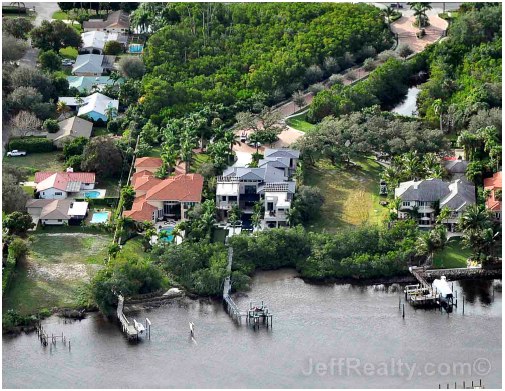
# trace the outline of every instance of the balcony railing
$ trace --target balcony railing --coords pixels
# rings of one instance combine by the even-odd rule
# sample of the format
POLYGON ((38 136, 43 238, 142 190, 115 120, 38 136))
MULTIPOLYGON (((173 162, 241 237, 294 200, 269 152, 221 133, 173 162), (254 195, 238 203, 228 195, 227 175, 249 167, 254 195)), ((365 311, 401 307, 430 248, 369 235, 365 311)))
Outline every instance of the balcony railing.
POLYGON ((224 210, 228 210, 232 209, 234 205, 237 205, 237 202, 235 201, 220 201, 218 205, 218 208, 224 210))

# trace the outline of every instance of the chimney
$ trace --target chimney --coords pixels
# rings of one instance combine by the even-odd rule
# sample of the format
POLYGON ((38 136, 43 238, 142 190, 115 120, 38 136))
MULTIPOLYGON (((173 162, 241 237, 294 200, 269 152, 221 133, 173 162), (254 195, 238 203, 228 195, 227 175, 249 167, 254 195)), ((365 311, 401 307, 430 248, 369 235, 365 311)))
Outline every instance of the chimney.
POLYGON ((66 170, 66 172, 74 172, 73 168, 72 167, 68 167, 66 170))

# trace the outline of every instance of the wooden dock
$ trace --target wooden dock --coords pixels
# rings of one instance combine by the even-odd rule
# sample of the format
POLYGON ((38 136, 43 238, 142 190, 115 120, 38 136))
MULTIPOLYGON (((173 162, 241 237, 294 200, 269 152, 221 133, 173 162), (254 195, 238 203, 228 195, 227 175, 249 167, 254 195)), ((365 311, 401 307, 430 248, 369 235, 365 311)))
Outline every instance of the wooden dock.
POLYGON ((120 322, 123 331, 129 340, 138 340, 139 336, 139 331, 135 325, 131 323, 123 313, 124 302, 124 298, 122 295, 118 295, 117 316, 120 322))
POLYGON ((248 311, 241 311, 230 296, 231 288, 231 273, 233 258, 233 248, 229 246, 228 251, 227 278, 225 278, 223 290, 223 302, 228 313, 233 319, 239 323, 241 322, 242 317, 245 317, 247 322, 253 324, 254 327, 259 326, 261 322, 266 323, 267 327, 272 326, 273 318, 273 314, 269 312, 269 309, 261 301, 261 305, 256 305, 251 302, 248 311))
POLYGON ((413 267, 408 269, 419 282, 419 284, 411 285, 407 285, 404 290, 405 294, 405 300, 414 306, 419 307, 429 307, 438 306, 439 304, 438 296, 436 292, 433 288, 426 280, 417 268, 413 267))

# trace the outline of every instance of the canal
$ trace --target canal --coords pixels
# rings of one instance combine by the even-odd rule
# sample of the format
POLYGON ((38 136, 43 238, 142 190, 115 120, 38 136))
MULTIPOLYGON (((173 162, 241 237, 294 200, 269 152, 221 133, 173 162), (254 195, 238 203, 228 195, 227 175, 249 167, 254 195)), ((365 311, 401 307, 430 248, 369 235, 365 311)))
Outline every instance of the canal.
POLYGON ((417 97, 420 91, 417 85, 409 88, 406 96, 403 101, 393 108, 391 112, 402 115, 407 116, 417 116, 417 97))
POLYGON ((244 310, 252 299, 265 300, 274 314, 273 328, 256 330, 234 324, 224 311, 220 303, 185 299, 148 311, 143 311, 133 316, 139 321, 149 317, 153 324, 151 340, 144 339, 138 344, 127 343, 118 326, 95 314, 80 322, 65 325, 56 317, 49 318, 44 326, 48 333, 64 333, 71 341, 71 352, 59 342, 54 349, 42 348, 35 334, 3 339, 3 388, 244 388, 437 388, 439 384, 450 384, 482 380, 487 389, 501 387, 501 325, 502 311, 501 280, 455 282, 460 297, 466 295, 465 314, 459 309, 450 314, 436 310, 415 310, 407 306, 404 320, 399 309, 400 286, 313 285, 304 282, 291 270, 256 273, 248 296, 235 297, 237 304, 244 310), (189 338, 188 325, 190 321, 195 322, 195 340, 189 338))

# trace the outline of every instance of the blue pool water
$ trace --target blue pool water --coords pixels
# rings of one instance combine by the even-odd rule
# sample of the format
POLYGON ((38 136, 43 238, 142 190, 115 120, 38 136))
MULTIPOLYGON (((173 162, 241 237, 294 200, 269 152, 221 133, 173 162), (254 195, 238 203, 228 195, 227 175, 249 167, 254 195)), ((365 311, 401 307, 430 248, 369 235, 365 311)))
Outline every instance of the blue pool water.
POLYGON ((129 47, 129 52, 132 53, 142 53, 143 51, 143 45, 141 44, 130 44, 129 47))
POLYGON ((169 227, 167 228, 161 229, 160 232, 163 231, 167 232, 168 236, 162 238, 162 240, 168 242, 172 242, 173 238, 173 235, 170 235, 173 230, 173 227, 169 227))
POLYGON ((109 212, 94 212, 91 221, 91 223, 106 223, 108 220, 109 216, 109 212))
POLYGON ((89 192, 85 192, 84 195, 85 198, 91 198, 89 199, 99 198, 100 196, 100 192, 98 191, 87 191, 89 192))

